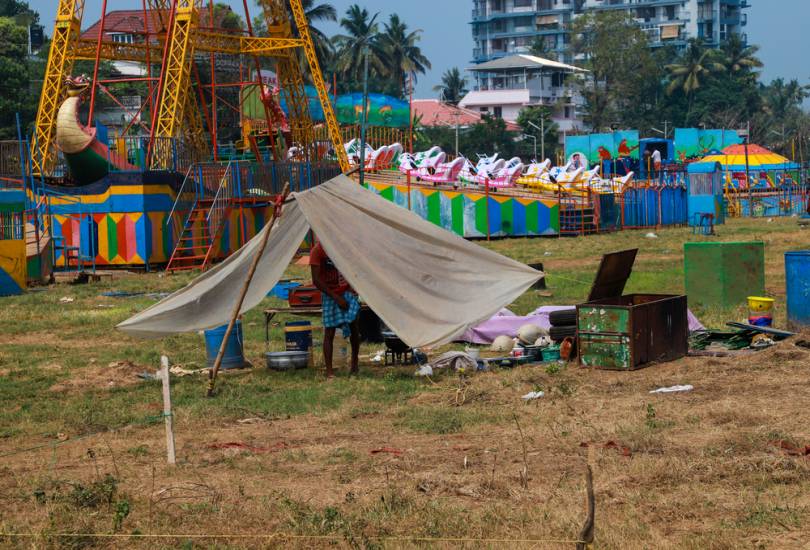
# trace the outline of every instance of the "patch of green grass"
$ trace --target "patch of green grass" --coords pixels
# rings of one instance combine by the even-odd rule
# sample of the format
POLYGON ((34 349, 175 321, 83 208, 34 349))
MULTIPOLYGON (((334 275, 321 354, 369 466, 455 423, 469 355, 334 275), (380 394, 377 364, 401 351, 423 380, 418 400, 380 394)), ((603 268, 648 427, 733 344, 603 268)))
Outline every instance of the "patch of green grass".
POLYGON ((398 425, 417 433, 444 434, 459 433, 470 427, 484 423, 489 423, 498 419, 490 413, 482 411, 457 407, 414 406, 401 409, 398 414, 398 425))
POLYGON ((732 523, 734 527, 743 529, 754 528, 774 528, 793 529, 802 526, 805 510, 803 509, 792 508, 788 505, 783 506, 777 505, 769 505, 757 504, 745 514, 745 516, 732 523))

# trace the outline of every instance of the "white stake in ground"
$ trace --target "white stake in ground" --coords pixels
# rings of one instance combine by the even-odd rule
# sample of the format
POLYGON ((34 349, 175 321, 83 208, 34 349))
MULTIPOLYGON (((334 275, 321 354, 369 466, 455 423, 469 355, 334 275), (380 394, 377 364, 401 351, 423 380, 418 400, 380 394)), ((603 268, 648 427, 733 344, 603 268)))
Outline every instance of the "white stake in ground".
POLYGON ((169 377, 169 359, 164 354, 161 358, 161 366, 160 377, 162 381, 163 407, 163 414, 165 422, 167 451, 167 462, 172 465, 176 463, 175 450, 175 444, 173 430, 173 422, 171 406, 170 386, 169 377))

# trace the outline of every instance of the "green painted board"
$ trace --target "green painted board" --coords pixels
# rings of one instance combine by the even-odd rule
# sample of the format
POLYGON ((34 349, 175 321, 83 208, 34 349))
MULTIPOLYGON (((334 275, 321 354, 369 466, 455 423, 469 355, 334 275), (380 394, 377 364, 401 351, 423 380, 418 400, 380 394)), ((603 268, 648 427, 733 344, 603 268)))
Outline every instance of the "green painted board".
POLYGON ((580 306, 578 313, 578 330, 582 332, 599 333, 630 334, 630 308, 616 308, 608 306, 594 307, 588 307, 580 306))
POLYGON ((579 346, 580 360, 583 366, 615 370, 632 370, 633 366, 630 337, 624 336, 596 335, 579 333, 580 342, 579 346))
POLYGON ((516 199, 502 202, 500 205, 501 215, 501 224, 503 233, 507 235, 514 235, 513 218, 513 203, 516 199))
POLYGON ((690 302, 707 306, 731 307, 744 304, 748 296, 765 294, 765 282, 764 259, 765 254, 763 242, 697 242, 684 244, 685 289, 690 302))
POLYGON ((451 199, 452 217, 452 224, 453 232, 461 236, 464 236, 464 196, 460 194, 451 199))
POLYGON ((539 205, 539 201, 533 201, 525 206, 526 230, 531 235, 535 235, 539 233, 539 218, 538 220, 539 205))
POLYGON ((427 219, 434 224, 441 226, 441 194, 438 192, 434 192, 427 197, 427 219))

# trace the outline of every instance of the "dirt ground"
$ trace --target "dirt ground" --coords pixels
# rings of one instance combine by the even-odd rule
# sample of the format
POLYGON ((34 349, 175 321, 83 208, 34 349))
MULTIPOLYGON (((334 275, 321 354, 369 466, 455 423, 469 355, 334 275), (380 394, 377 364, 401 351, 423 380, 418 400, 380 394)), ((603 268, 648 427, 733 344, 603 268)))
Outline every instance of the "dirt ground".
POLYGON ((468 539, 489 539, 465 545, 571 547, 577 536, 584 517, 584 468, 591 463, 595 479, 597 548, 805 548, 810 500, 808 477, 810 433, 803 410, 809 388, 810 351, 787 341, 776 348, 735 358, 690 358, 629 373, 586 370, 570 365, 557 372, 537 365, 461 378, 450 374, 425 383, 425 389, 404 403, 442 417, 451 412, 443 433, 418 433, 401 429, 402 408, 363 411, 363 403, 350 403, 325 414, 273 419, 247 416, 233 421, 190 417, 179 411, 176 421, 178 465, 166 466, 164 428, 159 424, 60 441, 16 438, 0 443, 3 460, 1 483, 4 533, 39 533, 36 539, 4 538, 8 546, 119 546, 121 539, 86 539, 81 532, 111 531, 123 494, 129 508, 121 534, 172 534, 171 539, 126 539, 126 545, 141 546, 261 547, 273 543, 295 546, 456 546, 468 539), (106 474, 116 478, 114 502, 83 506, 81 492, 102 484, 106 474), (650 389, 688 383, 696 389, 683 394, 651 395, 650 389), (547 396, 527 404, 519 397, 534 388, 543 388, 547 396), (240 535, 221 539, 195 539, 193 535, 240 535), (51 537, 58 532, 76 533, 72 538, 51 537), (41 447, 20 453, 22 446, 41 447))
MULTIPOLYGON (((795 343, 810 339, 808 333, 761 352, 722 358, 692 357, 627 373, 582 369, 575 364, 542 364, 463 376, 442 372, 429 379, 414 378, 414 367, 385 367, 365 361, 358 377, 339 376, 327 383, 316 369, 282 374, 262 369, 263 327, 261 311, 251 311, 244 320, 246 354, 256 368, 222 375, 215 398, 206 398, 203 374, 171 377, 177 465, 168 466, 160 381, 137 377, 156 370, 162 353, 170 356, 173 364, 192 370, 204 367, 205 352, 197 333, 146 342, 116 333, 114 325, 155 302, 147 293, 174 291, 191 278, 150 274, 117 277, 96 285, 57 285, 3 301, 0 318, 0 544, 4 548, 426 548, 574 548, 585 518, 585 469, 593 469, 596 509, 594 548, 643 549, 810 548, 810 435, 805 408, 810 384, 810 350, 795 343), (661 395, 649 391, 678 384, 693 384, 693 392, 661 395), (540 389, 546 396, 526 403, 520 397, 540 389), (106 291, 134 292, 134 297, 105 296, 106 291)), ((701 238, 685 228, 659 231, 657 240, 629 232, 578 239, 504 240, 486 245, 523 261, 545 261, 551 297, 529 293, 512 306, 517 313, 556 303, 576 303, 587 291, 601 252, 641 247, 629 292, 683 292, 682 242, 701 238)), ((790 220, 745 220, 722 227, 722 240, 762 239, 766 244, 766 291, 777 300, 777 324, 784 323, 784 250, 806 248, 807 236, 790 220)), ((705 323, 720 327, 745 311, 696 310, 705 323)), ((272 345, 283 345, 283 317, 271 329, 272 345)), ((293 266, 287 276, 301 277, 306 271, 293 266)), ((363 355, 373 354, 380 346, 364 346, 363 355)))

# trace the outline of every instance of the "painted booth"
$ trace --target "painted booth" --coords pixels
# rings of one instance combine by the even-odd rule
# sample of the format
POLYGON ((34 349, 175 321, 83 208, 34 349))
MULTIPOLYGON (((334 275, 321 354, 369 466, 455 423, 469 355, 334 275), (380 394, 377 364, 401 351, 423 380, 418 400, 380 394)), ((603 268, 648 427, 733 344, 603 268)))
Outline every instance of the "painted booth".
POLYGON ((693 163, 688 166, 687 174, 688 178, 688 195, 687 199, 688 217, 688 222, 691 227, 703 225, 705 221, 705 215, 713 215, 712 224, 717 225, 725 223, 725 215, 723 185, 723 173, 722 166, 718 163, 693 163))

